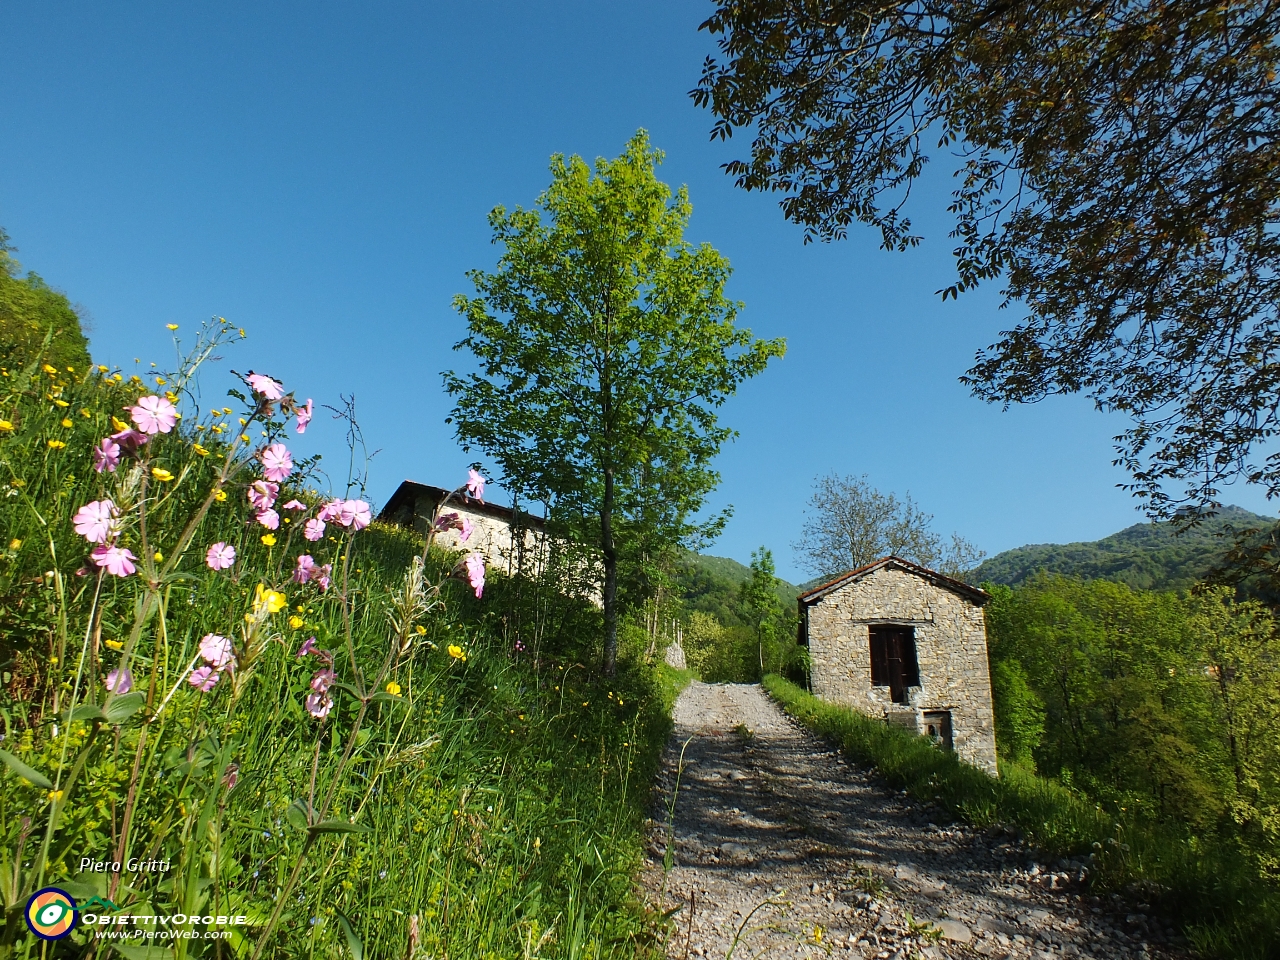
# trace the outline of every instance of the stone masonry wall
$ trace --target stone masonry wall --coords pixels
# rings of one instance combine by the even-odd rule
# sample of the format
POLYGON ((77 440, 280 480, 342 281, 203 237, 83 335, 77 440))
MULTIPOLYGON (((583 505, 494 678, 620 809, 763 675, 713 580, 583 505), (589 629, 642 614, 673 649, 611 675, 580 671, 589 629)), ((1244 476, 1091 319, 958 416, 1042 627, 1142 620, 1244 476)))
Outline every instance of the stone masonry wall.
POLYGON ((808 608, 808 629, 813 693, 823 699, 845 704, 869 716, 890 719, 923 732, 923 710, 946 710, 951 712, 954 748, 959 757, 993 775, 997 775, 993 712, 983 609, 962 596, 901 569, 887 565, 822 597, 808 608), (871 686, 870 625, 891 623, 914 627, 920 685, 909 689, 908 705, 892 704, 889 688, 871 686))

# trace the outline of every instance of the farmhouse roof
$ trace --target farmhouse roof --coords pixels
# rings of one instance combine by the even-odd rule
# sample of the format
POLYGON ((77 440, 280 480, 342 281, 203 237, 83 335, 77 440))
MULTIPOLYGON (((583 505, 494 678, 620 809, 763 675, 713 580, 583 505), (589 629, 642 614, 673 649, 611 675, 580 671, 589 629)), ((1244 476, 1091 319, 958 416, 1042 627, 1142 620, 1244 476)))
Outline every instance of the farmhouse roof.
POLYGON ((991 599, 990 594, 971 585, 895 556, 886 556, 871 563, 844 573, 799 595, 798 599, 800 606, 807 606, 817 602, 829 593, 846 585, 857 581, 885 567, 893 566, 924 579, 936 586, 958 593, 981 607, 991 599))
MULTIPOLYGON (((440 503, 454 491, 405 479, 399 486, 381 510, 378 519, 384 522, 396 523, 398 517, 407 510, 410 517, 414 514, 418 499, 427 499, 434 506, 440 503)), ((509 524, 516 523, 517 513, 512 508, 459 496, 450 502, 446 509, 457 509, 493 517, 509 524)), ((521 523, 537 531, 544 530, 544 519, 520 510, 518 516, 521 523)))

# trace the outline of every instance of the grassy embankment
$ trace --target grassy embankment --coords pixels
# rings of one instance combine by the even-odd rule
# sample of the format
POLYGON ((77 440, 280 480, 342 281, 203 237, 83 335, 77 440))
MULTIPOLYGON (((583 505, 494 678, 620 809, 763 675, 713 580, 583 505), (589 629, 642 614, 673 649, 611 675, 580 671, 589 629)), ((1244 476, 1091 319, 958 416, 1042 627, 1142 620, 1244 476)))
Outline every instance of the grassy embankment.
MULTIPOLYGON (((431 549, 415 582, 415 559, 425 556, 420 537, 375 524, 359 531, 331 522, 322 540, 304 542, 299 529, 322 501, 299 470, 280 485, 281 527, 269 535, 245 495, 264 468, 254 449, 271 440, 293 441, 292 423, 237 382, 237 413, 198 409, 186 373, 158 381, 33 364, 0 376, 0 645, 4 766, 0 768, 0 894, 6 910, 0 957, 50 955, 26 930, 22 910, 34 890, 56 884, 78 896, 105 895, 122 911, 158 915, 245 914, 251 921, 219 945, 219 956, 314 957, 602 958, 648 956, 654 928, 632 893, 649 786, 669 730, 669 707, 680 678, 633 663, 608 680, 591 671, 599 612, 543 585, 506 581, 492 571, 482 598, 449 573, 458 557, 431 549), (184 417, 113 471, 95 472, 89 451, 140 398, 170 391, 184 417), (116 543, 137 557, 137 573, 114 577, 86 560, 91 546, 73 530, 72 517, 83 504, 108 497, 121 509, 116 543), (191 684, 201 639, 212 632, 232 639, 235 661, 207 691, 191 684), (308 635, 333 656, 333 708, 317 718, 305 706, 323 661, 298 650, 308 635), (109 861, 134 857, 168 861, 166 871, 118 875, 79 871, 81 858, 109 861), (334 567, 329 590, 290 579, 302 552, 334 567), (219 540, 237 548, 234 567, 210 570, 204 551, 219 540), (113 670, 131 675, 132 691, 106 689, 113 670), (292 515, 281 506, 296 496, 306 508, 292 515)), ((98 950, 149 959, 214 956, 212 942, 150 939, 98 950)), ((80 927, 56 950, 84 951, 87 933, 80 927)))
POLYGON ((1185 933, 1204 955, 1254 960, 1274 960, 1280 953, 1280 890, 1260 883, 1246 860, 1229 847, 1173 833, 1157 823, 1115 820, 1075 791, 1011 765, 1002 765, 998 780, 934 747, 930 741, 837 705, 825 702, 773 674, 763 684, 782 707, 814 731, 836 742, 850 759, 875 766, 888 783, 921 800, 932 801, 956 817, 978 825, 1007 824, 1017 825, 1029 841, 1051 856, 1093 855, 1092 886, 1097 892, 1130 891, 1155 900, 1182 924, 1185 933))

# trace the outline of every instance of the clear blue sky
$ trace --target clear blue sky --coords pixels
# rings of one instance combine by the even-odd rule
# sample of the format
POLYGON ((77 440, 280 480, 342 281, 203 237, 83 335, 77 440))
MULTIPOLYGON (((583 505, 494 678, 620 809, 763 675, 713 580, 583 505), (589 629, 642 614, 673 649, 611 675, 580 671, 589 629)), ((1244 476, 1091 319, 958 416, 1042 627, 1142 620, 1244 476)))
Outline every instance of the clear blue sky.
MULTIPOLYGON (((19 248, 18 258, 88 311, 95 360, 126 366, 172 360, 166 322, 188 331, 217 314, 248 328, 251 338, 228 356, 229 365, 271 372, 320 404, 354 392, 369 444, 381 450, 372 467, 372 494, 382 502, 404 477, 445 485, 461 478, 468 460, 452 439, 439 372, 466 360, 449 349, 463 334, 450 297, 470 290, 463 272, 496 261, 484 216, 495 205, 529 205, 548 181, 547 160, 555 152, 616 156, 639 126, 667 153, 663 179, 689 187, 695 209, 688 239, 716 245, 736 267, 729 293, 748 305, 740 320, 762 336, 788 338, 788 355, 726 405, 722 419, 742 435, 722 453, 716 505, 734 504, 736 518, 711 552, 746 561, 760 543, 774 549, 780 575, 797 582, 808 577, 791 551, 811 481, 822 472, 866 473, 879 489, 911 493, 945 535, 955 529, 990 553, 1026 543, 1095 539, 1141 519, 1112 461, 1111 439, 1124 425, 1074 397, 1005 412, 970 398, 956 378, 1015 314, 998 312, 995 288, 943 304, 934 292, 953 278, 945 215, 946 177, 927 183, 913 214, 927 241, 910 254, 885 254, 865 229, 841 244, 805 246, 770 198, 737 191, 718 166, 745 146, 708 142, 709 117, 687 99, 711 43, 695 30, 709 3, 369 3, 7 4, 0 42, 0 219, 19 248)), ((346 476, 338 427, 318 420, 303 450, 324 452, 337 481, 346 476)), ((1259 492, 1238 488, 1227 501, 1271 513, 1259 492)))

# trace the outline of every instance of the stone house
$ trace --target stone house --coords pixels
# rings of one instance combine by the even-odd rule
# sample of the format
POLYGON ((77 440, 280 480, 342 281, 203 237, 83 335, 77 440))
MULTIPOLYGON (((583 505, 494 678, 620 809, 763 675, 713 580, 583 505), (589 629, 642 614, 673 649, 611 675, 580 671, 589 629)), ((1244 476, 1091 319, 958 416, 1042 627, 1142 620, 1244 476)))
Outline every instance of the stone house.
POLYGON ((800 642, 810 649, 812 692, 819 697, 932 737, 940 746, 991 775, 997 776, 994 719, 983 606, 991 597, 984 591, 892 555, 846 573, 799 595, 800 642))
MULTIPOLYGON (((474 530, 465 544, 460 541, 460 531, 451 529, 437 533, 436 543, 445 549, 475 551, 484 555, 487 565, 512 573, 518 569, 536 569, 542 557, 545 523, 541 518, 492 503, 484 503, 458 495, 449 500, 442 512, 454 512, 471 521, 474 530)), ((410 527, 425 535, 437 508, 453 491, 405 479, 386 503, 378 517, 380 521, 410 527)))

